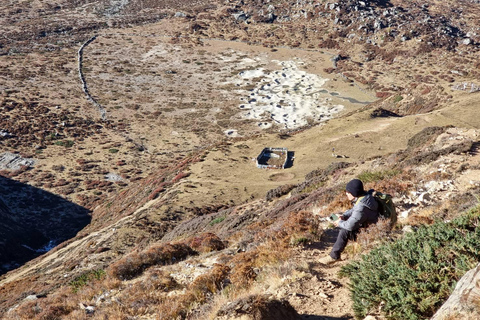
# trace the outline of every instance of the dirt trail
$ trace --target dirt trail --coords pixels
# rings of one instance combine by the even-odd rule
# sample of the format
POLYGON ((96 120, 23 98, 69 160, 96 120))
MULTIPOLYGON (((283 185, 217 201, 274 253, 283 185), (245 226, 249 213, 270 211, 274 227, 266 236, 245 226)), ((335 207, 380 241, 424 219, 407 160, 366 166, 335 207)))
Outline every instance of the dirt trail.
MULTIPOLYGON (((348 263, 349 259, 338 262, 330 266, 326 266, 319 263, 319 259, 329 254, 337 235, 338 230, 327 229, 324 234, 321 241, 312 244, 296 251, 293 260, 302 261, 308 264, 311 274, 292 284, 289 287, 281 290, 286 290, 286 297, 301 316, 301 319, 316 320, 329 320, 354 319, 351 299, 347 278, 341 278, 337 275, 342 266, 348 263)), ((346 257, 345 253, 342 258, 346 257)))

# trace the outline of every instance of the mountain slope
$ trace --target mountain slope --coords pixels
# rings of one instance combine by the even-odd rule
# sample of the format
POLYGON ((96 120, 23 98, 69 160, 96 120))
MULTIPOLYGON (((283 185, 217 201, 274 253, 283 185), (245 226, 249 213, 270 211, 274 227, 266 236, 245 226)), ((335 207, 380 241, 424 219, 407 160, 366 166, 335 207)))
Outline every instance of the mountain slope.
MULTIPOLYGON (((2 2, 0 22, 7 36, 0 40, 0 151, 36 161, 18 170, 2 167, 0 181, 2 189, 0 250, 2 263, 14 262, 24 264, 0 277, 0 312, 4 318, 39 318, 81 319, 93 312, 92 317, 214 319, 229 301, 251 301, 250 294, 271 294, 269 299, 286 300, 304 317, 352 318, 353 312, 346 297, 346 279, 336 279, 337 267, 329 269, 317 264, 317 258, 327 253, 334 233, 321 218, 347 208, 343 187, 350 178, 360 177, 371 187, 394 194, 402 220, 391 238, 401 236, 400 228, 430 223, 432 219, 450 220, 478 202, 479 174, 478 60, 479 54, 479 1, 344 1, 340 3, 235 1, 225 3, 136 1, 2 2), (264 147, 284 147, 294 154, 293 166, 285 170, 263 170, 256 168, 254 159, 264 147), (291 127, 277 116, 293 119, 306 101, 325 112, 297 118, 304 125, 291 127), (261 99, 278 99, 273 94, 262 97, 277 81, 282 83, 278 106, 255 113, 261 99), (39 250, 52 239, 63 243, 41 256, 39 250), (87 99, 84 86, 105 113, 87 99), (82 63, 77 51, 83 47, 82 63), (312 82, 304 85, 302 76, 312 82), (309 94, 308 87, 319 91, 309 94)), ((378 244, 378 239, 371 234, 348 247, 345 264, 378 244)))

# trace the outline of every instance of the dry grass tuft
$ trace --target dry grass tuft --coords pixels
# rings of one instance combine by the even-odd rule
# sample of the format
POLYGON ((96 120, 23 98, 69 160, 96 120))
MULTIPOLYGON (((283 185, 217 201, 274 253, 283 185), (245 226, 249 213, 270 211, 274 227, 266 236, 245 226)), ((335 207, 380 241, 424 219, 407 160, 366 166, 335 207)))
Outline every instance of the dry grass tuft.
POLYGON ((247 263, 240 264, 236 267, 233 270, 231 275, 230 280, 235 287, 240 288, 249 288, 256 279, 257 278, 257 274, 251 264, 247 262, 247 263))
POLYGON ((408 217, 408 224, 413 226, 424 225, 430 225, 434 223, 434 221, 430 216, 415 214, 408 217))
POLYGON ((231 269, 227 266, 219 264, 215 264, 211 272, 198 277, 193 282, 186 290, 184 294, 176 298, 169 299, 157 308, 157 313, 160 319, 168 319, 185 318, 189 311, 195 306, 204 303, 225 287, 226 283, 225 282, 231 269))
MULTIPOLYGON (((167 299, 165 293, 180 287, 178 283, 166 273, 161 271, 153 271, 142 278, 142 281, 133 285, 129 285, 124 288, 116 298, 116 301, 119 301, 122 309, 122 313, 126 315, 133 316, 152 314, 156 313, 157 306, 161 305, 167 302, 167 299)), ((112 305, 107 308, 118 308, 118 306, 112 305)))
POLYGON ((58 292, 47 297, 41 298, 31 301, 27 301, 22 303, 16 308, 8 312, 8 319, 67 319, 65 316, 69 316, 78 306, 78 301, 75 296, 74 298, 70 297, 71 291, 68 287, 62 287, 58 292))
POLYGON ((273 299, 268 295, 253 294, 245 297, 239 298, 221 308, 217 314, 222 317, 225 316, 229 319, 244 319, 245 314, 249 314, 252 319, 298 319, 299 315, 287 300, 279 300, 273 299))
MULTIPOLYGON (((258 239, 262 239, 256 247, 252 250, 235 255, 230 262, 232 269, 230 280, 236 289, 246 289, 252 286, 257 279, 262 270, 276 270, 281 274, 282 267, 292 254, 292 245, 296 245, 312 241, 320 237, 321 231, 318 221, 311 212, 303 211, 298 212, 292 212, 281 227, 274 229, 269 229, 259 234, 258 239)), ((270 276, 266 277, 263 274, 263 278, 269 278, 270 276)))
POLYGON ((342 190, 337 192, 332 200, 327 203, 326 207, 321 211, 326 213, 339 212, 345 211, 350 208, 351 208, 351 203, 345 195, 345 192, 346 191, 342 190))
POLYGON ((361 247, 362 250, 367 250, 372 248, 376 245, 381 241, 387 239, 391 231, 390 220, 386 219, 380 218, 378 222, 369 226, 368 228, 362 228, 357 236, 357 242, 361 247))
POLYGON ((318 219, 309 211, 291 212, 280 230, 272 234, 272 238, 273 238, 279 241, 286 247, 310 242, 320 238, 322 231, 320 227, 318 219))
POLYGON ((65 316, 69 314, 74 310, 72 308, 64 305, 50 305, 46 306, 45 310, 40 313, 37 317, 37 319, 48 320, 52 320, 61 319, 63 315, 64 316, 65 316))
POLYGON ((418 178, 416 173, 412 171, 404 171, 393 176, 380 180, 365 184, 366 189, 373 189, 379 191, 383 193, 388 193, 396 196, 403 195, 407 195, 410 190, 418 183, 418 178))

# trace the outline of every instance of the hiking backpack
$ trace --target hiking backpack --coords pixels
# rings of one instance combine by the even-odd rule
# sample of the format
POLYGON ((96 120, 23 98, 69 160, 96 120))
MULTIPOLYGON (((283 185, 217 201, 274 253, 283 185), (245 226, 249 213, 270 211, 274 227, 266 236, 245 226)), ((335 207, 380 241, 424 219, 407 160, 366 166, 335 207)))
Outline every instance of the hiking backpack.
POLYGON ((393 204, 392 196, 389 194, 382 193, 374 190, 370 190, 372 191, 369 191, 378 203, 379 207, 378 209, 380 217, 391 220, 390 221, 390 227, 392 227, 396 224, 397 220, 397 215, 394 203, 393 204))

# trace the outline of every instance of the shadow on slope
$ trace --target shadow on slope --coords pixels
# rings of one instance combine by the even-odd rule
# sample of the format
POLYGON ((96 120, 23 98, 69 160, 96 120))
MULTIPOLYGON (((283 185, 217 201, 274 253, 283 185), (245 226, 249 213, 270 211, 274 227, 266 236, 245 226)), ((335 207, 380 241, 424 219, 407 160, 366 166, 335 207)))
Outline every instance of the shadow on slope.
POLYGON ((314 315, 301 315, 300 319, 305 320, 347 320, 354 319, 354 318, 349 316, 341 317, 320 316, 314 315))
POLYGON ((0 176, 0 275, 23 264, 28 261, 46 252, 58 244, 75 236, 77 232, 90 223, 91 218, 88 210, 61 197, 48 192, 14 180, 0 176))

